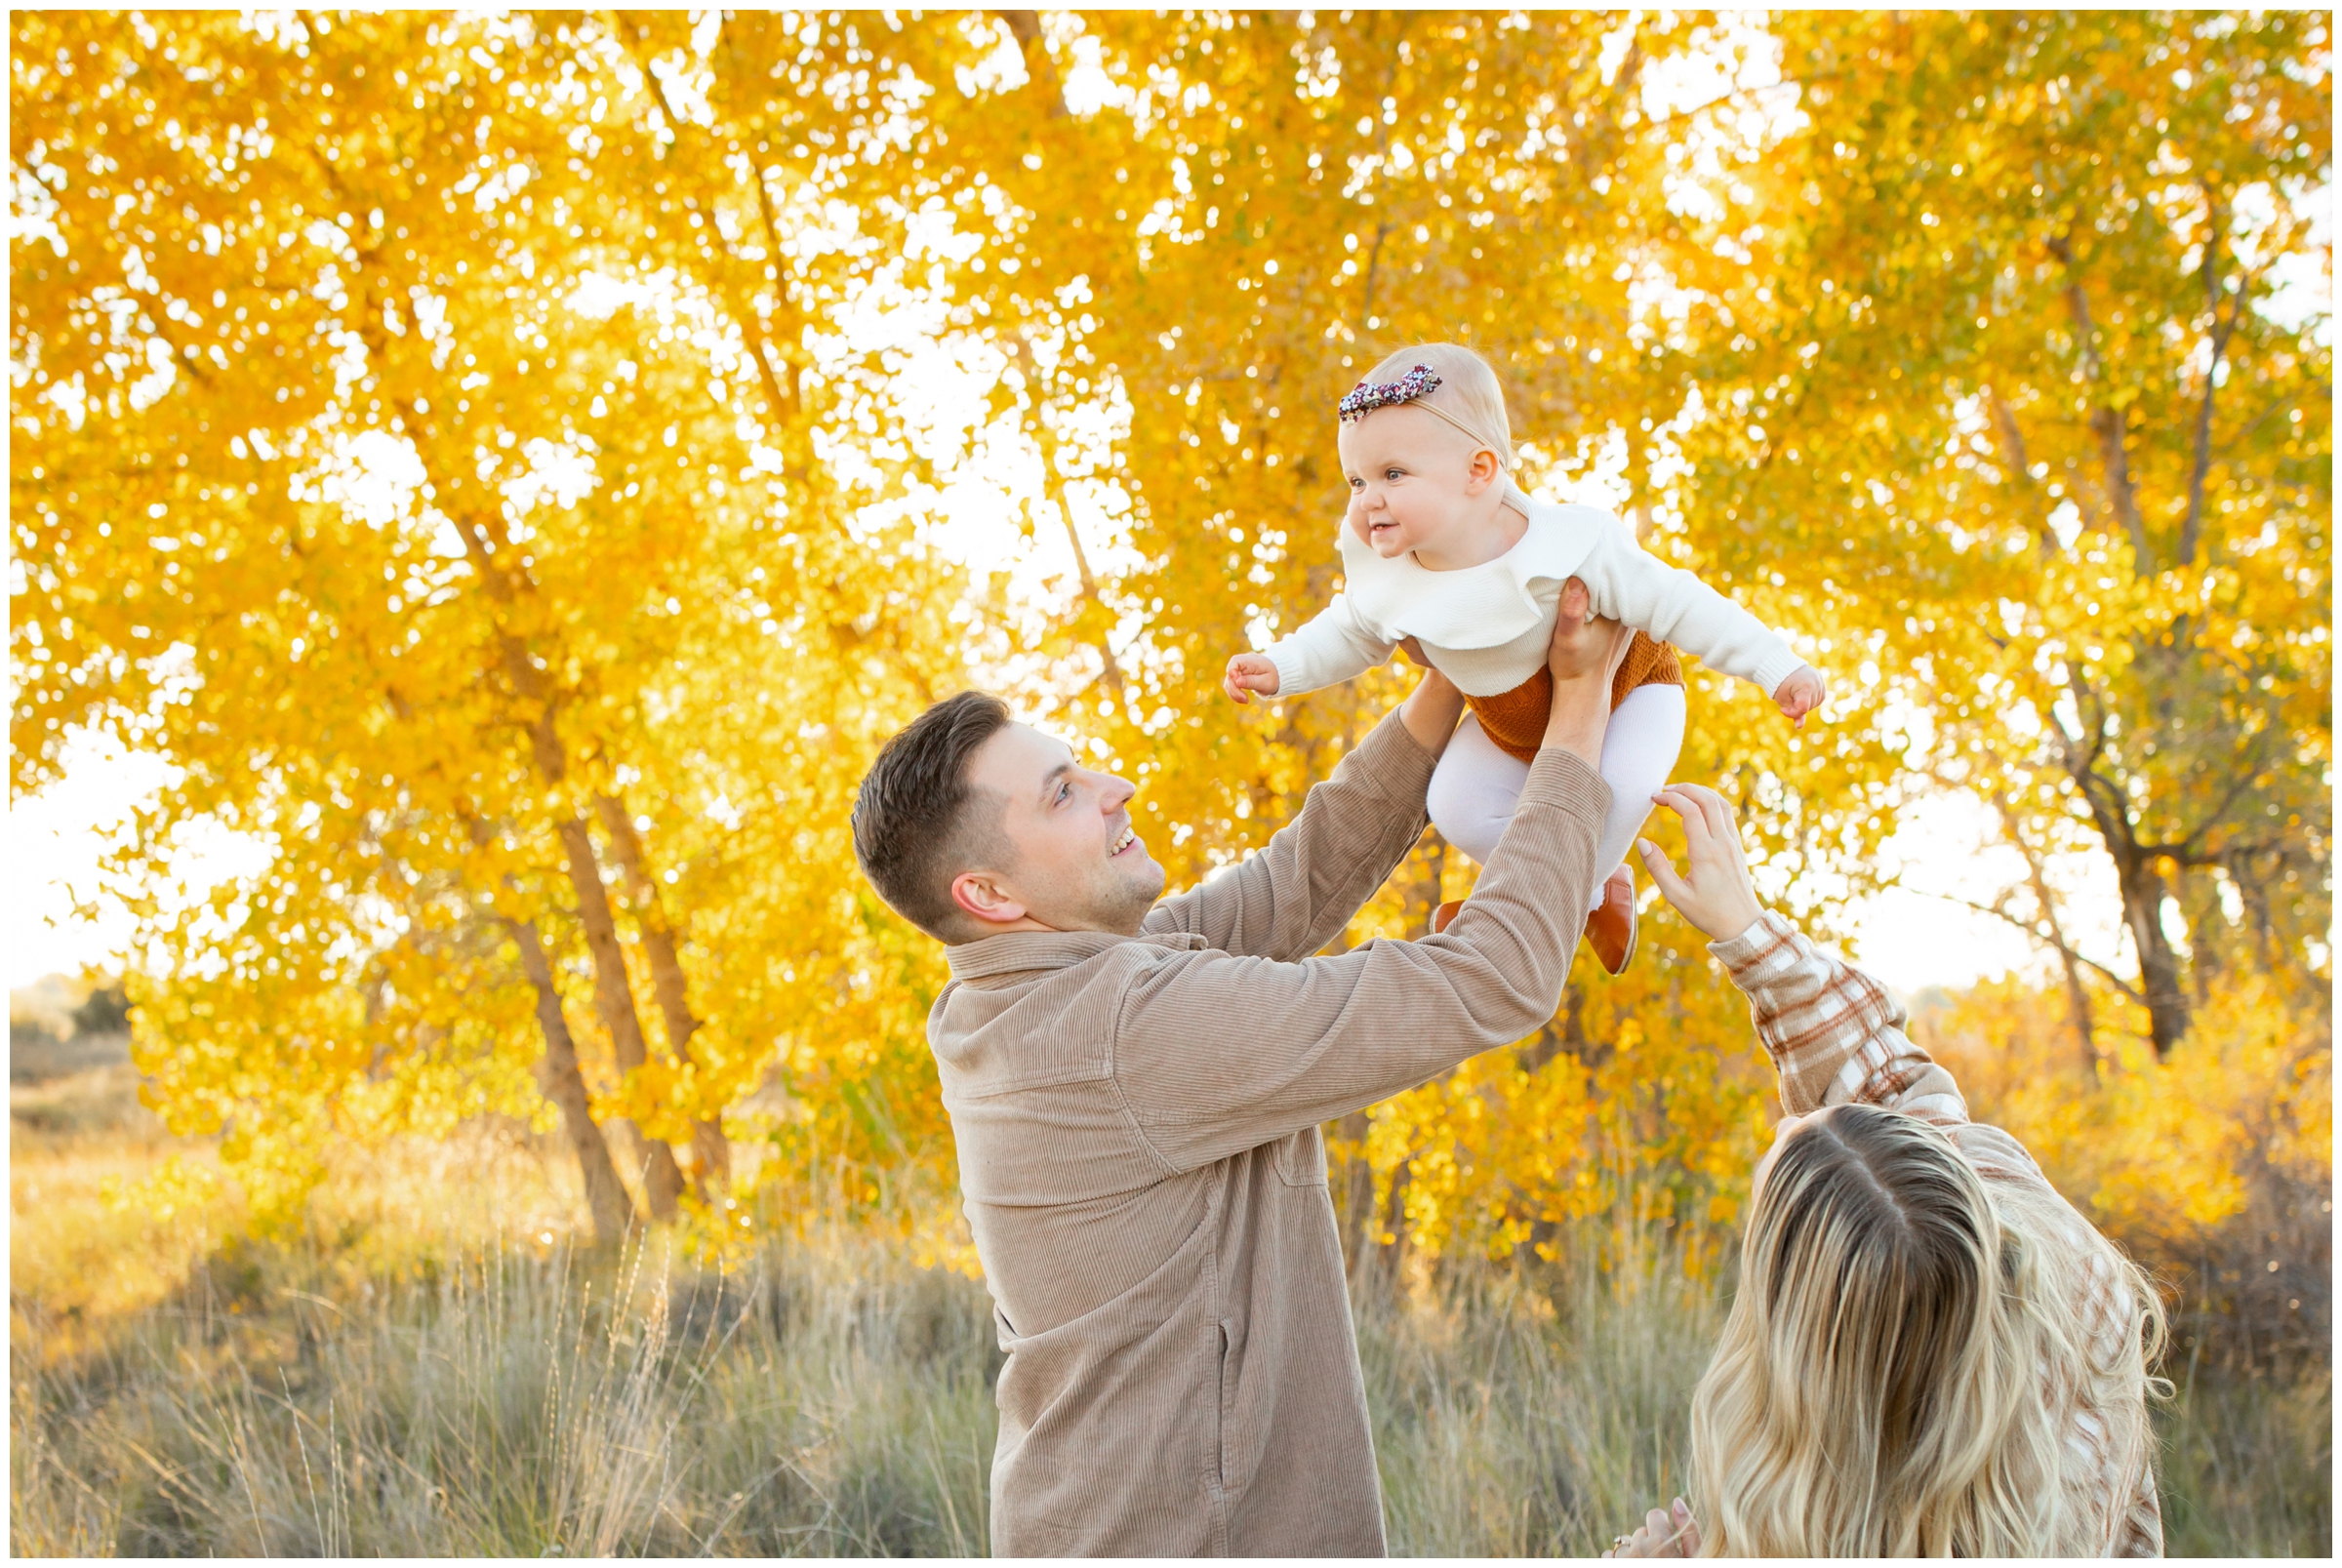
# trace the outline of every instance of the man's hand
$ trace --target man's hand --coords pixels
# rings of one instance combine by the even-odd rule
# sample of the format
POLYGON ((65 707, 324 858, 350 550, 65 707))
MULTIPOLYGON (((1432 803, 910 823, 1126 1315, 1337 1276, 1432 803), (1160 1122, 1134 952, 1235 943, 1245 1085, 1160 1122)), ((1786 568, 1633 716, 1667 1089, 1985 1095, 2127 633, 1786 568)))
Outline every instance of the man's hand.
POLYGON ((1273 662, 1263 654, 1238 654, 1229 661, 1224 677, 1224 690, 1238 704, 1249 704, 1251 692, 1271 698, 1278 693, 1280 679, 1273 662))
POLYGON ((1694 1557, 1700 1554, 1700 1533, 1697 1523, 1684 1500, 1679 1497, 1675 1499, 1669 1509, 1650 1508, 1643 1524, 1631 1536, 1617 1538, 1611 1549, 1600 1554, 1605 1558, 1661 1557, 1673 1556, 1694 1557))
POLYGON ((1629 633, 1616 621, 1591 616, 1588 589, 1574 577, 1564 583, 1549 655, 1549 666, 1553 679, 1552 706, 1542 744, 1570 750, 1591 766, 1597 767, 1609 712, 1611 678, 1629 633))
POLYGON ((1806 715, 1818 709, 1828 698, 1827 685, 1821 674, 1809 665, 1802 665, 1786 677, 1773 696, 1780 710, 1801 728, 1806 715))
POLYGON ((1762 913, 1731 809, 1716 790, 1697 784, 1674 784, 1652 796, 1655 802, 1676 813, 1683 824, 1687 842, 1687 872, 1679 875, 1671 860, 1651 840, 1637 839, 1637 849, 1663 896, 1694 926, 1716 943, 1743 935, 1762 913))

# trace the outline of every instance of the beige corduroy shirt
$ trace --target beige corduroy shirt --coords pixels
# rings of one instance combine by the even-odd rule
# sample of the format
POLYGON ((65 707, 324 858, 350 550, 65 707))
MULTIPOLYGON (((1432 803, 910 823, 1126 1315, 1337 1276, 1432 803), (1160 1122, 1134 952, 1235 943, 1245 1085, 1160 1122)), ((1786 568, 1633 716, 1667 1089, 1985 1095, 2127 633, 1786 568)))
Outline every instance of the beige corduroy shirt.
POLYGON ((1499 849, 1447 932, 1417 943, 1377 940, 1334 956, 1311 956, 1338 934, 1420 836, 1433 759, 1392 714, 1311 793, 1300 816, 1255 856, 1151 910, 1138 938, 1097 932, 1003 934, 950 948, 951 978, 928 1025, 958 1149, 964 1201, 1008 1358, 996 1387, 1001 1420, 992 1479, 991 1549, 998 1555, 1370 1555, 1385 1549, 1379 1488, 1318 1124, 1412 1087, 1477 1052, 1518 1039, 1551 1019, 1566 977, 1610 792, 1591 767, 1559 749, 1540 753, 1499 849))

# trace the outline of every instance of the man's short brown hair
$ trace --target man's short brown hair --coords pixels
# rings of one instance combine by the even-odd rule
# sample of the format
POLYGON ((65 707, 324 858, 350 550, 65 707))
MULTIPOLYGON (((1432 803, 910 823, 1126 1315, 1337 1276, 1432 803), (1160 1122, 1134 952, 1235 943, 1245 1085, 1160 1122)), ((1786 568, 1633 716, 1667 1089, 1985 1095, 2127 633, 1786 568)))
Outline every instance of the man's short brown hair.
POLYGON ((968 771, 974 752, 1013 721, 1004 703, 989 694, 969 690, 936 704, 884 744, 861 784, 851 818, 856 856, 868 879, 890 906, 928 934, 948 944, 968 939, 971 922, 951 897, 950 883, 967 869, 1006 869, 1011 853, 998 825, 1003 803, 969 784, 968 771))

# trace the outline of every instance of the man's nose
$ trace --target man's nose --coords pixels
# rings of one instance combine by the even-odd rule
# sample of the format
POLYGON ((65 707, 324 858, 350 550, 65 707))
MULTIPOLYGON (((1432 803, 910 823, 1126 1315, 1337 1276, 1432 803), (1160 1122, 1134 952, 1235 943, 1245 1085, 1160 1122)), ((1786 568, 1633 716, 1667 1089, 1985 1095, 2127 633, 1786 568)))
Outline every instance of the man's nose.
POLYGON ((1099 791, 1102 811, 1109 814, 1121 809, 1136 793, 1136 786, 1118 777, 1110 775, 1101 775, 1099 791))

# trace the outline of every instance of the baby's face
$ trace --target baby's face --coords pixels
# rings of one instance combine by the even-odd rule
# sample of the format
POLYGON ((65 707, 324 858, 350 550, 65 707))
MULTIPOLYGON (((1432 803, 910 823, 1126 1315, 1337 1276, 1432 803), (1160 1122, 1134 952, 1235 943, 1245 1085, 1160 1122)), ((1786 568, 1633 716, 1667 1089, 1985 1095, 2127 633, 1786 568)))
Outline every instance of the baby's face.
MULTIPOLYGON (((1475 444, 1435 415, 1406 404, 1381 409, 1339 428, 1338 449, 1352 497, 1347 521, 1360 539, 1386 559, 1421 549, 1438 553, 1458 530, 1471 526, 1478 508, 1474 504, 1486 489, 1488 475, 1475 472, 1475 444)), ((1492 456, 1477 465, 1496 472, 1492 456)))

